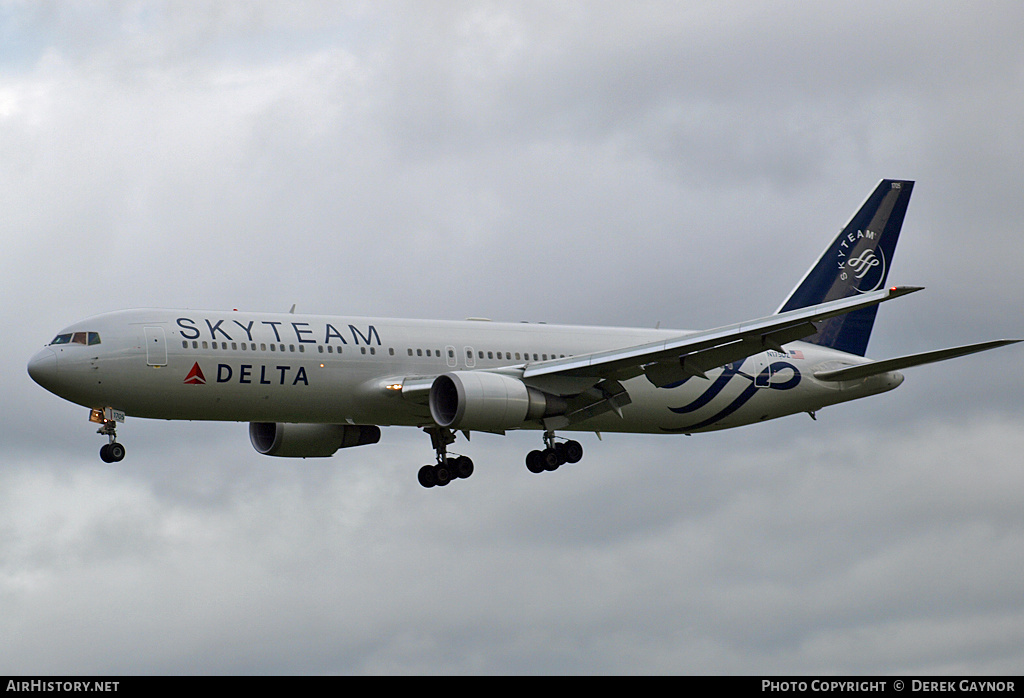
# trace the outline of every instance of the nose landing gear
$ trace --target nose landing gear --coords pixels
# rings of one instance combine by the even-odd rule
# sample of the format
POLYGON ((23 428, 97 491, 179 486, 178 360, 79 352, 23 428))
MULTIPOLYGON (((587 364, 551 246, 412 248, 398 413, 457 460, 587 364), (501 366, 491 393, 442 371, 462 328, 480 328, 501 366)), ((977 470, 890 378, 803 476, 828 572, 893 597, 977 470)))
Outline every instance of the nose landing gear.
POLYGON ((92 409, 90 415, 90 421, 101 424, 96 433, 108 437, 109 442, 100 448, 100 459, 106 463, 115 463, 123 460, 126 452, 125 447, 116 441, 116 422, 124 422, 124 413, 110 408, 106 408, 102 410, 92 409))

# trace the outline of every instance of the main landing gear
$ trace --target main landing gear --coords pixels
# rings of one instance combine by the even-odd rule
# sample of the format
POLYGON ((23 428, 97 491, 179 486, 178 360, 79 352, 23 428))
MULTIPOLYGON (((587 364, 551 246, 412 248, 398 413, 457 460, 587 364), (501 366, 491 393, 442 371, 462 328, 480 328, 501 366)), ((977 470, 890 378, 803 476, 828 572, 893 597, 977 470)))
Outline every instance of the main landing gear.
POLYGON ((545 448, 541 450, 533 450, 526 456, 526 467, 535 474, 547 471, 553 471, 565 463, 577 463, 582 459, 583 449, 580 443, 574 440, 569 440, 555 443, 555 434, 551 430, 544 433, 545 448))
MULTIPOLYGON (((452 457, 447 454, 447 446, 455 441, 455 436, 450 429, 438 427, 424 428, 431 437, 432 444, 436 454, 436 464, 422 466, 418 472, 418 481, 425 488, 445 486, 454 480, 467 478, 474 473, 474 462, 466 456, 462 455, 452 457)), ((549 431, 544 434, 545 449, 531 451, 526 458, 527 468, 534 473, 553 471, 567 463, 577 463, 582 459, 583 449, 580 443, 574 440, 557 441, 554 432, 549 431)))
POLYGON ((431 437, 432 445, 435 450, 437 461, 435 465, 425 465, 418 471, 418 481, 424 487, 445 486, 455 479, 464 479, 470 477, 474 471, 474 465, 471 459, 463 455, 449 457, 447 453, 447 446, 455 441, 455 435, 447 428, 436 427, 425 429, 431 437))

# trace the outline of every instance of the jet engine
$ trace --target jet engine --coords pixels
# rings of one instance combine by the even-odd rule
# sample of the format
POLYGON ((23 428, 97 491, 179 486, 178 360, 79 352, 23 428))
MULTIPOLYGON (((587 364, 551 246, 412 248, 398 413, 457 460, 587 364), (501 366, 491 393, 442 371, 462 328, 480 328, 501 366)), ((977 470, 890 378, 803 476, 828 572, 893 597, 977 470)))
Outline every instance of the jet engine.
POLYGON ((269 456, 306 458, 313 457, 329 457, 341 448, 377 443, 380 439, 381 433, 378 426, 368 426, 320 424, 270 423, 250 423, 249 430, 251 443, 257 452, 269 456))
POLYGON ((429 404, 432 417, 439 426, 454 429, 499 432, 520 427, 527 421, 565 412, 566 406, 565 400, 528 386, 516 378, 486 371, 457 371, 438 376, 430 387, 429 404))

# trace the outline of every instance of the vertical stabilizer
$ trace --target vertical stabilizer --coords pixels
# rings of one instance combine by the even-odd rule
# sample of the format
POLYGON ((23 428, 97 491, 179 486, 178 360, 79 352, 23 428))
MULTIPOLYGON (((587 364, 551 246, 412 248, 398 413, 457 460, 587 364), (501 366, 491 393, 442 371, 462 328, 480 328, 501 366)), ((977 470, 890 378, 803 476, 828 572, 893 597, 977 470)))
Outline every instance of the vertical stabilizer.
MULTIPOLYGON (((914 184, 910 181, 884 179, 880 183, 796 287, 777 312, 783 312, 876 290, 884 287, 914 184)), ((830 319, 820 324, 818 333, 804 340, 861 356, 865 354, 878 307, 873 306, 830 319)))

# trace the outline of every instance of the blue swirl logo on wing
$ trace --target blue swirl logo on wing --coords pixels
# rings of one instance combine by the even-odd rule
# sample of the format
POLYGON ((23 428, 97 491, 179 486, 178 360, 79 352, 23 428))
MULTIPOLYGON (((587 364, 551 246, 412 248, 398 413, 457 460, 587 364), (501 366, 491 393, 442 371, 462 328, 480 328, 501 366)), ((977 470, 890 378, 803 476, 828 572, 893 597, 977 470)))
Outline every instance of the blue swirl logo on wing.
MULTIPOLYGON (((786 361, 774 361, 769 363, 755 376, 740 370, 747 359, 725 365, 721 373, 704 392, 690 402, 679 407, 668 407, 672 413, 682 415, 692 413, 708 405, 723 392, 726 387, 736 377, 748 379, 750 383, 743 391, 728 404, 710 417, 689 425, 674 428, 662 427, 662 431, 681 433, 693 431, 707 427, 732 414, 749 401, 758 391, 766 389, 781 390, 789 390, 796 387, 801 381, 801 374, 794 365, 786 361), (772 379, 787 370, 792 372, 790 378, 774 383, 772 379)), ((688 378, 663 387, 667 389, 678 387, 692 379, 688 378)))

